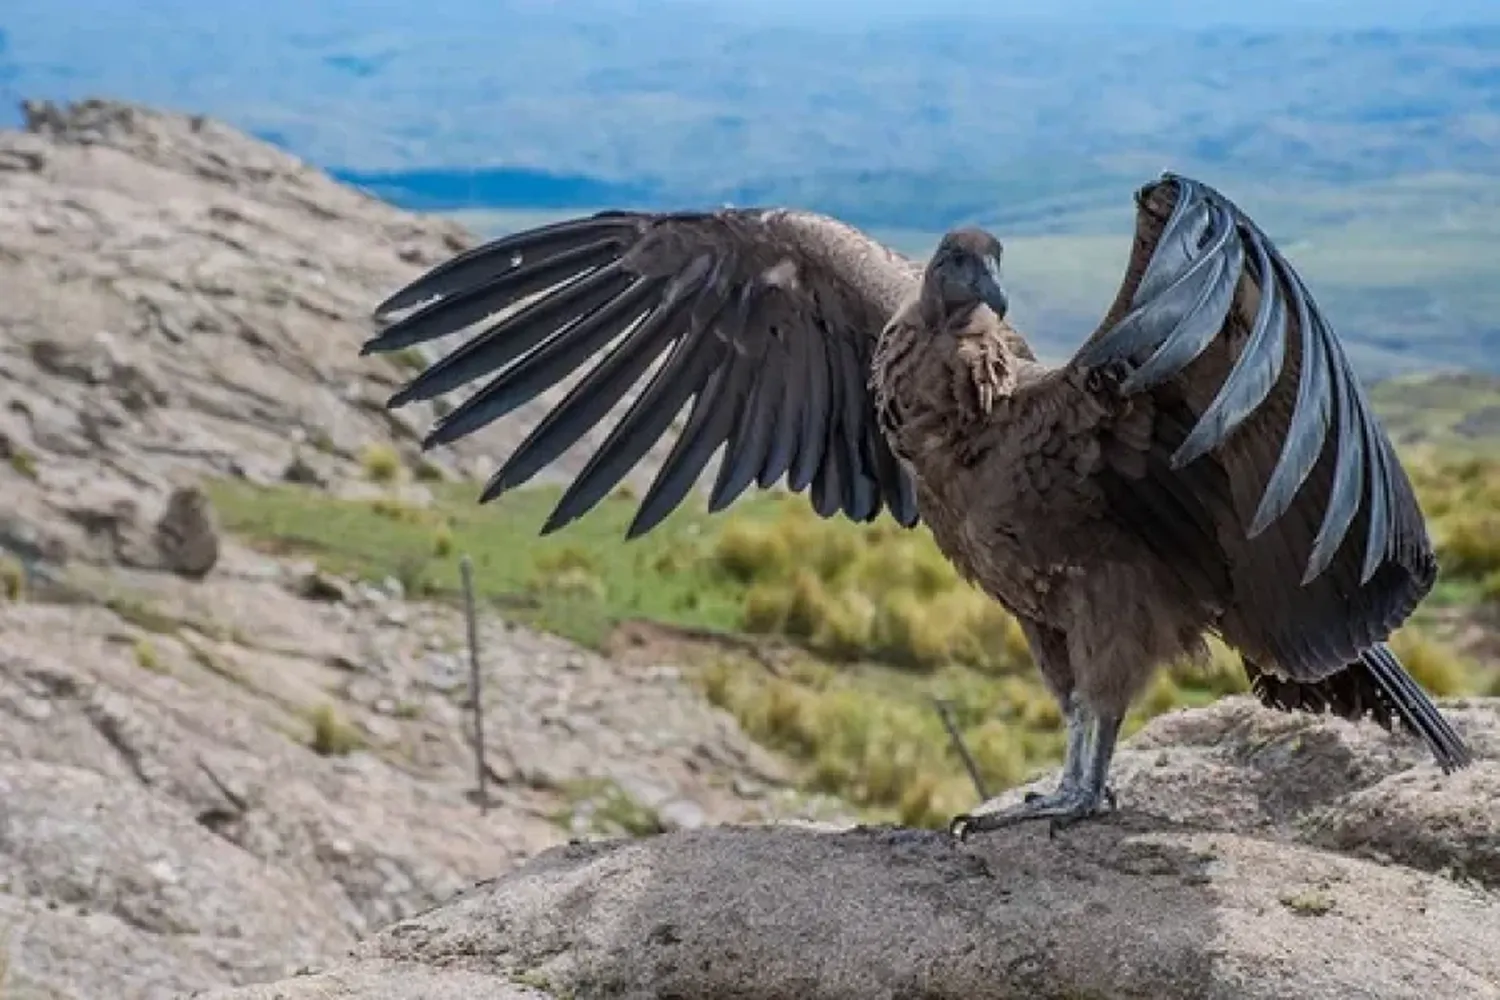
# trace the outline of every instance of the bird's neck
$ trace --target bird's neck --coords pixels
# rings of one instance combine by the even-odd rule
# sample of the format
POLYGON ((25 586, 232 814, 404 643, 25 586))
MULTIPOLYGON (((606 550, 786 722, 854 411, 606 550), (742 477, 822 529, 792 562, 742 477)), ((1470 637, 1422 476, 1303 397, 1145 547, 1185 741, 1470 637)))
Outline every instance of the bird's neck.
POLYGON ((922 325, 930 330, 939 330, 966 323, 973 312, 981 306, 978 299, 967 295, 957 294, 939 272, 930 271, 925 275, 914 305, 922 325))
POLYGON ((948 315, 936 326, 928 325, 922 317, 920 300, 915 300, 886 327, 875 357, 877 407, 884 430, 898 441, 898 454, 905 453, 921 466, 924 456, 965 450, 976 441, 975 434, 990 422, 994 409, 1015 390, 1018 360, 1006 335, 1017 336, 984 305, 969 310, 963 315, 948 315))
POLYGON ((966 375, 971 393, 957 392, 957 399, 971 408, 975 418, 987 418, 997 402, 1010 396, 1016 385, 1014 357, 1008 347, 1004 322, 986 307, 979 305, 962 318, 952 317, 948 329, 953 339, 952 366, 960 381, 966 375))

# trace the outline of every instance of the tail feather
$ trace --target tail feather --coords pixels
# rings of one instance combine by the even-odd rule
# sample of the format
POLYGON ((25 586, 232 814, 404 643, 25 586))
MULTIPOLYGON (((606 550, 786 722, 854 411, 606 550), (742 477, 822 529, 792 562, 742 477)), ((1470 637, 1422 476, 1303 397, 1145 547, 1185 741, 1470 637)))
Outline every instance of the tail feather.
POLYGON ((1413 677, 1409 674, 1391 649, 1381 642, 1361 653, 1361 662, 1408 727, 1425 741, 1445 774, 1472 764, 1472 757, 1463 740, 1413 677))
POLYGON ((1354 721, 1369 718, 1390 731, 1396 719, 1425 742, 1445 774, 1469 765, 1473 759, 1464 741, 1388 646, 1382 643, 1367 648, 1348 668, 1314 683, 1279 677, 1245 658, 1244 663, 1254 693, 1264 705, 1286 711, 1329 712, 1354 721))

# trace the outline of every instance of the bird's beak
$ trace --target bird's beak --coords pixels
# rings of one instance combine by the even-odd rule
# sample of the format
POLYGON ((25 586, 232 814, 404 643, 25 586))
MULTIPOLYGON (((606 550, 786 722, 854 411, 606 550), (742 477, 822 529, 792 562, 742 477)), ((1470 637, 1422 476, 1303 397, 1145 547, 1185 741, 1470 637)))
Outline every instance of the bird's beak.
POLYGON ((1004 319, 1008 310, 1008 298, 1001 284, 998 263, 992 259, 987 259, 985 267, 979 279, 977 290, 980 298, 995 314, 997 318, 1004 319))

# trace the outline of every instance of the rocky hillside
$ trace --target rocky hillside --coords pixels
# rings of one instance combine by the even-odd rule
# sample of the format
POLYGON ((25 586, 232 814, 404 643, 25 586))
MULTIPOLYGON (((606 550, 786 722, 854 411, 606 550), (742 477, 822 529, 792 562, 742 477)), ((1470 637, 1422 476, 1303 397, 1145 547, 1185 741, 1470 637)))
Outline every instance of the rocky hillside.
POLYGON ((983 835, 964 845, 933 831, 865 829, 837 832, 727 828, 670 834, 644 841, 561 848, 364 941, 351 962, 269 986, 210 994, 211 1000, 541 1000, 548 998, 738 997, 747 1000, 906 1000, 913 997, 1012 1000, 1474 1000, 1500 999, 1500 761, 1500 706, 1495 700, 1450 709, 1484 760, 1460 776, 1440 781, 1418 751, 1342 723, 1275 715, 1237 697, 1207 709, 1161 717, 1121 752, 1116 772, 1122 815, 1049 838, 1036 828, 983 835))
MULTIPOLYGON (((1492 940, 1499 934, 1500 705, 1480 700, 1451 710, 1483 759, 1472 772, 1441 782, 1417 748, 1368 730, 1265 712, 1240 699, 1157 722, 1122 760, 1123 819, 1054 842, 1027 830, 960 848, 924 834, 709 831, 711 825, 793 818, 848 823, 841 805, 794 793, 789 765, 754 744, 651 647, 610 660, 486 615, 482 625, 489 801, 478 802, 467 709, 463 622, 453 607, 412 599, 397 580, 355 583, 221 534, 204 479, 293 480, 344 496, 391 488, 416 507, 432 496, 425 479, 481 473, 490 460, 474 446, 418 460, 414 445, 431 409, 388 415, 381 407, 404 363, 357 356, 371 303, 470 239, 453 225, 398 212, 216 122, 97 102, 26 106, 27 130, 0 134, 0 805, 0 998, 150 1000, 200 993, 218 997, 863 996, 921 996, 1500 997, 1492 940), (371 449, 394 448, 419 477, 389 487, 370 483, 371 449), (665 832, 634 847, 562 848, 569 837, 665 832), (824 972, 825 993, 811 992, 808 969, 824 972), (1147 941, 1140 928, 1179 927, 1147 941)), ((525 416, 484 436, 504 448, 525 416)))
MULTIPOLYGON (((386 415, 380 404, 403 373, 397 364, 357 356, 370 304, 468 239, 451 224, 410 216, 343 187, 288 156, 215 123, 108 103, 27 106, 28 131, 0 133, 0 560, 8 569, 0 613, 0 997, 142 998, 276 977, 339 956, 356 938, 582 831, 683 826, 777 814, 783 768, 689 690, 670 666, 612 663, 492 619, 482 624, 493 809, 479 814, 466 722, 462 621, 453 610, 405 601, 398 585, 356 586, 223 540, 196 484, 206 476, 312 480, 334 491, 368 490, 360 455, 371 444, 393 444, 410 458, 431 411, 386 415)), ((473 451, 431 456, 438 469, 486 463, 473 451)))

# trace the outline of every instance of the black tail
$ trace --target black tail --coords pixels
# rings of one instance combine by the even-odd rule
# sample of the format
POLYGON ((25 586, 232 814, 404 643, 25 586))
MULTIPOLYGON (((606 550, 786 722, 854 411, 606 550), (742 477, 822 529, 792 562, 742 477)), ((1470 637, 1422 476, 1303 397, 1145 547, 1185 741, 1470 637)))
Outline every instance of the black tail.
POLYGON ((1473 759, 1465 743, 1388 646, 1382 643, 1370 647, 1348 668, 1314 683, 1285 679, 1263 671, 1249 659, 1243 660, 1254 692, 1264 705, 1288 711, 1327 712, 1355 721, 1368 717, 1389 731, 1397 717, 1405 727, 1422 738, 1445 773, 1470 765, 1473 759))

